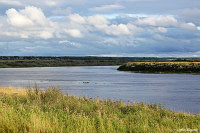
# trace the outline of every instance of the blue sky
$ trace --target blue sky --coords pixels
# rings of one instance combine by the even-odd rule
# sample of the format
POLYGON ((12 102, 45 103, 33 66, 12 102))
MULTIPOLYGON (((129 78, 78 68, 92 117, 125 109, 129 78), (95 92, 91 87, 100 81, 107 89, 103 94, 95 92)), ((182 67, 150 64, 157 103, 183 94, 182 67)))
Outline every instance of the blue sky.
POLYGON ((0 56, 14 55, 17 56, 89 56, 133 56, 176 57, 200 57, 200 4, 199 0, 115 0, 89 0, 41 0, 0 0, 0 56))

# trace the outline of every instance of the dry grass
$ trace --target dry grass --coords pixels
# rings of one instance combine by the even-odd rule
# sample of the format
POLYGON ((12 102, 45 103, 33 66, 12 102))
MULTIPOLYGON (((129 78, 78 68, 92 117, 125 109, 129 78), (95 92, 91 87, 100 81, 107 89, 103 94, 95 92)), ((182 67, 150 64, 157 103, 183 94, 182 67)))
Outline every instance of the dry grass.
POLYGON ((4 94, 13 95, 26 95, 27 94, 25 89, 19 88, 18 89, 11 87, 0 87, 0 94, 4 94))

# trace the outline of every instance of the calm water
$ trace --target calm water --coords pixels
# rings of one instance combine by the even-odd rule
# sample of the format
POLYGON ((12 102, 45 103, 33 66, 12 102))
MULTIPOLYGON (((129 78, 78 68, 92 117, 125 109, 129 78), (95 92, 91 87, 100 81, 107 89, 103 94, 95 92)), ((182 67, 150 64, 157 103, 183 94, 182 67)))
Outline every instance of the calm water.
POLYGON ((55 67, 47 68, 49 67, 37 68, 0 68, 0 86, 4 86, 25 87, 28 85, 32 85, 36 82, 40 87, 44 88, 48 86, 57 86, 61 87, 64 93, 68 92, 70 94, 80 96, 88 96, 94 98, 98 96, 102 99, 108 98, 118 100, 130 101, 134 102, 135 101, 149 103, 160 103, 171 109, 175 111, 182 111, 190 113, 200 113, 200 75, 180 74, 150 74, 136 73, 117 71, 117 66, 88 66, 84 67, 55 67), (84 84, 83 82, 89 82, 88 84, 84 84))

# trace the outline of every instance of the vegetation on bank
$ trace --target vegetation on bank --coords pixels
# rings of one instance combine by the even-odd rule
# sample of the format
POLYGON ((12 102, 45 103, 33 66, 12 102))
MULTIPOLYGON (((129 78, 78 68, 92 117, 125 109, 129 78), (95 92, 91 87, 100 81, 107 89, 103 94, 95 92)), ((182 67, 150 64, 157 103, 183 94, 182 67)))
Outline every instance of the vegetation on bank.
POLYGON ((200 72, 200 62, 130 62, 120 66, 118 69, 118 70, 123 71, 143 72, 156 73, 194 73, 199 74, 200 72))
POLYGON ((129 132, 175 132, 181 129, 192 129, 197 131, 200 126, 200 115, 192 115, 181 113, 176 113, 169 110, 165 109, 159 105, 149 105, 142 103, 126 104, 121 101, 118 102, 107 99, 108 100, 103 101, 99 99, 89 99, 84 97, 80 97, 70 96, 67 94, 63 95, 59 89, 53 88, 49 88, 42 92, 39 88, 35 87, 34 89, 20 90, 9 88, 0 88, 0 132, 69 132, 81 132, 85 133, 106 132, 118 132, 122 133, 129 132))
POLYGON ((11 68, 30 67, 50 67, 69 66, 105 66, 120 65, 126 63, 130 61, 151 60, 157 60, 157 58, 141 58, 123 57, 49 57, 31 56, 0 56, 0 68, 11 68))
POLYGON ((0 60, 0 68, 15 68, 32 67, 51 67, 68 66, 106 66, 119 65, 124 63, 126 63, 122 61, 118 61, 98 60, 88 60, 90 61, 84 60, 0 60))
POLYGON ((187 61, 194 62, 192 61, 197 61, 200 59, 180 58, 165 58, 145 57, 50 57, 30 56, 0 56, 0 68, 9 68, 28 67, 49 67, 68 66, 106 66, 117 65, 121 65, 128 62, 150 62, 154 61, 154 62, 179 61, 187 61))

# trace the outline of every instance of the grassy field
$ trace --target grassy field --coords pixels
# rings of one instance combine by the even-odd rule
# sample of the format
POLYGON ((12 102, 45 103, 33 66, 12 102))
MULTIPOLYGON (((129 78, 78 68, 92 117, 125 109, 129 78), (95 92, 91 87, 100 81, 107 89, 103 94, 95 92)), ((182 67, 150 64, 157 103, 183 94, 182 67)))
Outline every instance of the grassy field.
POLYGON ((200 62, 129 62, 119 67, 118 70, 125 71, 141 72, 158 73, 190 73, 199 74, 200 72, 200 62))
POLYGON ((38 133, 59 132, 77 132, 94 133, 111 132, 115 133, 117 132, 121 133, 138 132, 159 132, 163 133, 170 132, 176 132, 182 130, 191 129, 195 131, 199 131, 200 123, 200 115, 191 115, 183 113, 176 113, 166 109, 159 105, 149 105, 142 103, 126 104, 121 101, 118 102, 107 99, 108 100, 103 101, 99 99, 91 99, 83 97, 82 98, 68 95, 69 94, 63 95, 59 89, 53 88, 49 88, 42 92, 39 88, 35 87, 34 89, 28 89, 0 88, 0 133, 9 132, 34 132, 38 133))

